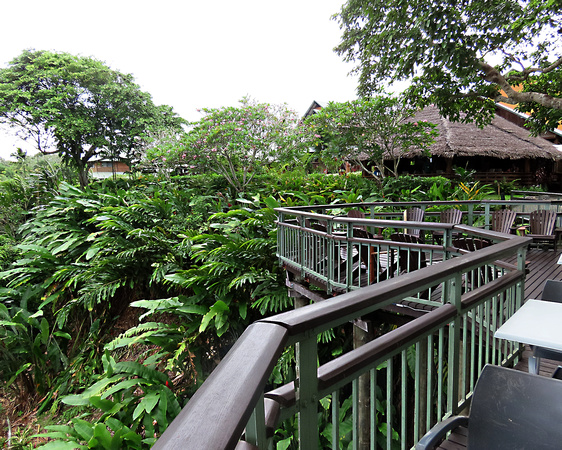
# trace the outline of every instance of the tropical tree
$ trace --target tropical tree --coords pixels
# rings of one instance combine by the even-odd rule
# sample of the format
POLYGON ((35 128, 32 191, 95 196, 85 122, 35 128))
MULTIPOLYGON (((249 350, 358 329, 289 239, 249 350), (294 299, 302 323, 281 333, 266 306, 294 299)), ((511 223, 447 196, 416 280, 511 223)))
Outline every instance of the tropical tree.
POLYGON ((426 122, 417 122, 412 119, 418 109, 407 105, 403 99, 386 95, 369 98, 363 98, 342 103, 330 103, 316 114, 308 119, 308 123, 312 124, 318 139, 325 143, 324 153, 331 158, 345 158, 361 166, 363 170, 378 179, 384 178, 386 169, 397 176, 398 165, 403 154, 413 148, 421 148, 427 150, 437 132, 434 129, 436 125, 426 122), (385 160, 393 160, 393 168, 385 167, 385 160))
MULTIPOLYGON (((533 104, 542 108, 562 110, 559 82, 556 89, 548 90, 539 80, 560 78, 562 59, 561 33, 562 4, 561 0, 447 0, 438 2, 431 0, 349 0, 336 17, 343 31, 342 40, 336 50, 346 61, 357 62, 356 71, 360 74, 359 90, 363 95, 378 91, 390 82, 413 79, 410 91, 423 99, 424 104, 435 103, 440 109, 442 114, 456 120, 473 120, 480 124, 486 123, 494 115, 494 101, 501 101, 513 104, 533 104)), ((535 132, 547 126, 547 121, 538 114, 534 123, 535 132)))
POLYGON ((180 159, 190 170, 212 171, 223 175, 237 192, 243 191, 257 173, 270 164, 294 159, 299 154, 305 151, 310 140, 305 128, 300 124, 296 113, 290 110, 284 105, 270 105, 243 98, 239 107, 224 107, 217 109, 203 109, 204 117, 198 122, 192 124, 193 128, 188 135, 183 148, 178 153, 180 159))
POLYGON ((163 128, 179 129, 183 121, 167 106, 156 106, 148 93, 142 92, 131 75, 113 70, 98 60, 68 54, 45 51, 26 50, 5 68, 0 70, 0 122, 16 128, 22 138, 33 141, 38 150, 44 153, 58 153, 65 162, 76 167, 79 172, 81 187, 87 186, 87 163, 99 155, 114 159, 118 157, 131 160, 142 144, 142 139, 149 130, 163 128))

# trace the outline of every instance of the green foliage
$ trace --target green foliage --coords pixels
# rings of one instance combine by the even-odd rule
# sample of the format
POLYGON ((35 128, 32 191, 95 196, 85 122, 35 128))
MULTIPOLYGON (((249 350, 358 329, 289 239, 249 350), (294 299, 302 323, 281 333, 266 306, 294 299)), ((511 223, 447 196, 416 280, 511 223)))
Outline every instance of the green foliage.
MULTIPOLYGON (((549 105, 544 105, 535 101, 526 101, 518 104, 517 109, 522 112, 530 114, 530 119, 525 122, 525 126, 530 129, 533 135, 540 135, 548 132, 558 127, 562 121, 562 108, 549 105)), ((553 98, 558 98, 562 97, 562 71, 556 71, 538 76, 531 76, 524 80, 522 89, 526 92, 539 92, 547 95, 553 98)))
POLYGON ((0 178, 0 232, 13 238, 18 238, 19 227, 28 219, 30 210, 49 201, 57 193, 58 184, 64 179, 70 180, 74 178, 72 172, 65 167, 53 156, 47 157, 40 154, 31 158, 23 158, 17 162, 6 163, 4 172, 0 178))
POLYGON ((343 103, 330 103, 316 114, 309 117, 308 122, 313 126, 319 143, 327 148, 323 153, 330 159, 334 157, 344 157, 360 166, 374 177, 383 179, 387 170, 398 176, 397 168, 402 155, 409 150, 427 151, 437 133, 434 129, 436 125, 425 122, 415 122, 411 120, 417 109, 406 104, 402 97, 381 96, 365 98, 343 103), (385 160, 393 160, 393 167, 389 168, 385 166, 385 160), (375 168, 370 167, 373 163, 375 168))
POLYGON ((148 448, 155 440, 155 436, 163 431, 179 412, 181 408, 170 387, 170 379, 148 362, 142 364, 132 361, 116 362, 107 352, 103 358, 104 372, 97 381, 80 394, 66 396, 62 400, 66 405, 79 406, 90 405, 102 411, 101 417, 94 421, 87 421, 80 418, 72 420, 71 426, 63 427, 51 427, 51 432, 44 435, 86 445, 86 448, 148 448))
POLYGON ((201 320, 199 332, 204 332, 211 325, 219 336, 223 335, 232 325, 240 326, 249 323, 250 316, 248 312, 250 307, 258 308, 262 315, 271 312, 279 312, 291 305, 282 281, 283 275, 276 264, 275 249, 275 225, 276 215, 272 208, 279 205, 273 198, 263 199, 267 206, 261 207, 261 200, 258 194, 251 200, 237 199, 245 207, 215 214, 210 217, 210 229, 214 231, 189 237, 193 244, 191 256, 194 263, 193 268, 179 271, 165 277, 169 282, 194 292, 199 304, 204 305, 208 308, 201 320))
MULTIPOLYGON (((45 448, 147 448, 165 428, 190 396, 223 357, 246 325, 263 316, 293 308, 285 287, 285 275, 276 258, 275 207, 283 205, 339 204, 398 196, 450 197, 451 185, 445 178, 387 178, 383 194, 373 180, 355 176, 341 176, 276 174, 272 171, 256 176, 248 188, 260 194, 230 197, 224 176, 213 176, 207 186, 203 177, 178 177, 168 181, 145 175, 125 180, 96 182, 82 190, 65 182, 40 200, 41 207, 25 212, 28 220, 21 229, 22 241, 0 237, 0 253, 6 251, 0 300, 0 379, 19 404, 58 414, 61 410, 73 420, 49 427, 47 435, 54 439, 45 448)), ((319 362, 327 361, 349 348, 351 334, 335 330, 319 335, 319 362)), ((285 350, 269 382, 275 385, 294 380, 294 348, 285 350)), ((293 434, 290 427, 278 432, 280 446, 290 445, 293 434)), ((342 405, 341 430, 350 418, 342 405)), ((348 435, 342 442, 349 447, 351 441, 348 435)), ((319 413, 327 421, 327 410, 319 413)))
MULTIPOLYGON (((6 236, 0 235, 0 271, 4 271, 16 260, 19 255, 19 252, 16 248, 16 242, 6 236)), ((0 286, 2 286, 2 282, 0 282, 0 286)))
POLYGON ((7 386, 14 390, 16 395, 21 398, 28 397, 30 401, 36 394, 44 397, 50 389, 54 388, 54 379, 58 373, 68 367, 68 360, 63 350, 71 336, 67 333, 59 332, 55 335, 54 331, 46 318, 41 313, 31 314, 25 309, 25 299, 21 306, 8 307, 0 302, 0 373, 6 381, 7 386))
POLYGON ((481 187, 478 181, 470 184, 459 183, 459 187, 455 195, 455 199, 462 200, 479 200, 484 198, 490 195, 494 190, 488 185, 482 185, 481 187))
POLYGON ((141 145, 147 130, 166 128, 178 129, 182 122, 167 106, 155 106, 149 94, 142 92, 134 82, 132 76, 112 70, 103 63, 94 59, 74 56, 66 53, 26 50, 12 61, 8 67, 0 70, 0 121, 18 129, 24 138, 33 140, 38 149, 43 152, 53 152, 53 146, 64 161, 78 169, 82 188, 87 184, 87 163, 96 156, 120 157, 124 151, 128 160, 133 159, 135 150, 141 145))
POLYGON ((336 17, 343 31, 342 41, 336 50, 345 60, 357 63, 356 69, 359 73, 359 90, 362 95, 369 95, 386 87, 390 82, 414 79, 409 92, 425 105, 434 104, 438 106, 442 115, 452 120, 475 121, 480 125, 488 123, 494 115, 494 101, 506 101, 514 103, 533 101, 548 109, 562 109, 562 100, 556 87, 548 94, 545 89, 547 81, 559 77, 561 56, 559 31, 562 18, 559 1, 523 0, 482 1, 478 0, 446 1, 436 2, 428 0, 409 2, 398 0, 354 0, 346 3, 336 17), (524 82, 526 92, 518 92, 510 86, 524 82), (546 84, 534 83, 539 79, 546 84))
POLYGON ((428 177, 406 176, 402 176, 397 178, 389 178, 385 179, 384 187, 385 197, 388 201, 410 201, 425 200, 436 201, 449 199, 455 190, 454 186, 449 179, 442 177, 428 177))

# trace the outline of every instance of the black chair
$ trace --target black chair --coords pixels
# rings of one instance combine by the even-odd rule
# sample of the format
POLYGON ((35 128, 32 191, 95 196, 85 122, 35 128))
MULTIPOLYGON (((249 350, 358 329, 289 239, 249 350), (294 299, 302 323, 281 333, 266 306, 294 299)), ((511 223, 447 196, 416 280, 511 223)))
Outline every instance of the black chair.
MULTIPOLYGON (((540 362, 541 358, 549 359, 558 361, 562 361, 562 352, 532 345, 531 349, 533 353, 528 361, 530 373, 539 374, 540 362)), ((551 280, 547 280, 543 288, 540 300, 562 303, 562 281, 551 280)))
POLYGON ((509 449, 532 450, 562 449, 562 381, 553 378, 543 377, 497 366, 486 365, 479 378, 473 393, 469 416, 454 416, 438 424, 421 439, 416 446, 416 450, 424 450, 435 449, 449 432, 460 426, 466 427, 468 431, 467 449, 472 450, 492 449, 497 450, 509 449))

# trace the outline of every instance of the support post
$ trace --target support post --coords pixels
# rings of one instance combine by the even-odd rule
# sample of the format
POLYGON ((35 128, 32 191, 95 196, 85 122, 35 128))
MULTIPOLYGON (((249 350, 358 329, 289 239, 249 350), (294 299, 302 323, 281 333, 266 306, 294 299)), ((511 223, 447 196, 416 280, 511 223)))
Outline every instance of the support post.
POLYGON ((312 333, 301 341, 296 344, 297 379, 295 380, 296 396, 298 415, 299 449, 310 449, 318 447, 318 391, 317 368, 317 345, 316 334, 312 333))
MULTIPOLYGON (((359 450, 365 450, 370 448, 370 438, 371 434, 370 429, 371 422, 370 413, 371 413, 370 402, 371 397, 370 392, 370 373, 368 372, 358 377, 357 388, 357 411, 353 411, 357 426, 355 428, 358 432, 358 436, 353 438, 357 440, 359 450)), ((366 321, 359 319, 353 328, 353 336, 354 350, 373 340, 373 329, 371 321, 366 321)))

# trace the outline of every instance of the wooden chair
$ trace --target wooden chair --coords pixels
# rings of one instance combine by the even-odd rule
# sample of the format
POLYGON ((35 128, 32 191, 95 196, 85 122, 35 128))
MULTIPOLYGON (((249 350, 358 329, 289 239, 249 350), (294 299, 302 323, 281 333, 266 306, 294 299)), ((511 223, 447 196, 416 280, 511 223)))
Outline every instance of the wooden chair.
MULTIPOLYGON (((397 261, 395 261, 395 250, 391 250, 391 274, 398 274, 410 272, 426 267, 427 263, 426 256, 424 251, 415 249, 409 250, 406 248, 402 248, 398 250, 397 261)), ((393 233, 391 236, 391 241, 398 242, 416 244, 422 244, 424 243, 422 238, 411 234, 401 233, 393 233)), ((427 299, 429 298, 429 289, 420 293, 420 297, 427 299)))
POLYGON ((461 426, 468 429, 467 450, 493 449, 527 449, 540 450, 561 448, 562 438, 562 428, 560 424, 562 420, 562 382, 557 379, 543 377, 498 366, 486 365, 481 373, 474 390, 471 403, 469 416, 453 416, 438 424, 421 439, 416 446, 416 450, 428 450, 435 449, 449 432, 461 426))
MULTIPOLYGON (((452 245, 457 248, 463 253, 473 252, 492 245, 490 241, 484 239, 471 237, 463 237, 454 239, 453 238, 452 245)), ((466 274, 466 281, 474 290, 476 287, 483 286, 494 278, 494 272, 491 266, 486 268, 478 268, 471 271, 466 274)))
POLYGON ((516 216, 516 212, 508 209, 500 209, 492 213, 491 222, 491 227, 492 231, 494 231, 506 234, 511 234, 511 228, 515 222, 516 216))
MULTIPOLYGON (((424 221, 425 212, 422 208, 414 207, 404 210, 404 221, 420 222, 424 221)), ((412 228, 414 229, 405 229, 405 233, 413 236, 420 237, 420 229, 412 228)))
MULTIPOLYGON (((359 246, 358 254, 363 267, 369 271, 369 284, 372 284, 378 281, 382 281, 388 279, 388 269, 384 269, 381 267, 379 255, 370 245, 363 244, 359 246)), ((352 236, 363 239, 373 239, 373 236, 365 230, 358 228, 354 228, 352 236)))
MULTIPOLYGON (((440 212, 440 222, 450 224, 460 224, 462 220, 462 211, 455 208, 451 208, 440 212)), ((433 242, 440 241, 443 239, 444 232, 440 230, 432 230, 432 236, 433 242)))
POLYGON ((557 241, 555 231, 557 212, 550 210, 537 210, 530 213, 529 232, 526 236, 528 237, 532 237, 534 243, 538 243, 543 242, 552 243, 556 253, 557 249, 557 241))
MULTIPOLYGON (((352 218, 364 219, 365 218, 365 214, 361 211, 356 209, 352 209, 348 211, 347 216, 347 217, 352 218)), ((354 228, 365 230, 367 229, 367 227, 363 225, 354 225, 354 228)))

